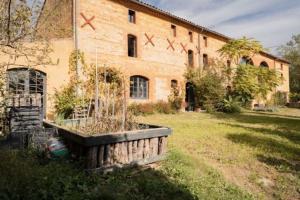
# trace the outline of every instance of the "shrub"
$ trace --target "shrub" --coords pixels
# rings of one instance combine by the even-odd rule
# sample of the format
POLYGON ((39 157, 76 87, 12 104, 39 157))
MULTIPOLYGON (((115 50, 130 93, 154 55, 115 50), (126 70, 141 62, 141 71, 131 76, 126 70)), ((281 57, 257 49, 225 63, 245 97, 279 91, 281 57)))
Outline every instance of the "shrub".
POLYGON ((172 114, 176 111, 172 110, 171 104, 169 102, 159 101, 159 102, 155 104, 155 111, 159 113, 166 114, 172 114))
POLYGON ((292 102, 296 103, 300 101, 300 93, 290 93, 290 102, 292 102))
POLYGON ((150 115, 155 113, 168 114, 172 114, 176 112, 177 111, 173 110, 171 104, 168 102, 160 101, 156 103, 142 103, 144 104, 132 103, 132 104, 128 106, 128 111, 133 115, 137 116, 146 115, 150 115))
POLYGON ((132 114, 136 116, 145 115, 150 115, 155 113, 155 105, 152 103, 145 103, 141 104, 133 103, 132 104, 128 106, 128 111, 132 113, 132 114))
POLYGON ((223 85, 222 84, 222 78, 218 75, 214 73, 209 73, 202 77, 200 81, 196 86, 195 84, 196 96, 196 101, 199 106, 203 105, 204 108, 209 112, 214 111, 217 106, 224 97, 225 93, 225 89, 223 85))
POLYGON ((60 91, 56 90, 53 97, 54 101, 54 106, 57 115, 61 116, 66 119, 67 118, 73 113, 76 102, 75 89, 72 85, 68 85, 68 86, 63 87, 60 91))
POLYGON ((287 103, 287 93, 285 92, 281 92, 277 91, 279 92, 274 93, 271 100, 272 101, 274 102, 273 105, 278 106, 285 106, 287 103))
POLYGON ((172 88, 171 93, 168 98, 168 101, 170 105, 172 110, 177 111, 177 112, 181 110, 182 107, 183 97, 184 96, 180 95, 180 92, 178 88, 172 88))
POLYGON ((222 100, 223 101, 219 104, 218 111, 220 111, 226 113, 240 113, 241 111, 241 109, 240 104, 238 100, 230 96, 226 98, 222 100))

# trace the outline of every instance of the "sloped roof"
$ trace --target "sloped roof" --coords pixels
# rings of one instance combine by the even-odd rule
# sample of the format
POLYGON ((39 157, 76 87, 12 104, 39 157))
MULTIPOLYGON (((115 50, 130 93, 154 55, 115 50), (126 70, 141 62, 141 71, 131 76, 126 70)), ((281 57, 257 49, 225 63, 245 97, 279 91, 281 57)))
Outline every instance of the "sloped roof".
MULTIPOLYGON (((188 20, 177 16, 171 13, 154 6, 150 4, 144 2, 140 0, 126 0, 128 1, 141 6, 159 14, 170 17, 173 19, 178 20, 178 21, 194 27, 194 28, 198 29, 202 32, 206 32, 216 36, 220 37, 226 41, 232 40, 234 38, 231 38, 225 35, 215 31, 211 30, 210 29, 203 26, 201 26, 192 22, 188 20)), ((271 54, 267 52, 261 52, 261 54, 276 60, 279 61, 289 64, 290 64, 290 62, 284 59, 277 56, 271 54)))

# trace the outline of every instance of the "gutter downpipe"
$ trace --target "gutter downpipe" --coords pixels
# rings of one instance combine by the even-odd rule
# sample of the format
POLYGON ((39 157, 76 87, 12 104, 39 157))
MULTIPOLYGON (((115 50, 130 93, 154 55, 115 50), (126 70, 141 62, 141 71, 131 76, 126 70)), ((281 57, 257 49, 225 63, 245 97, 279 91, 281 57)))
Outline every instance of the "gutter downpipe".
MULTIPOLYGON (((76 76, 78 80, 79 78, 79 66, 78 59, 79 61, 78 52, 78 38, 77 21, 77 0, 73 0, 73 32, 74 46, 76 53, 76 76)), ((79 88, 76 88, 76 96, 78 96, 79 90, 79 88)))

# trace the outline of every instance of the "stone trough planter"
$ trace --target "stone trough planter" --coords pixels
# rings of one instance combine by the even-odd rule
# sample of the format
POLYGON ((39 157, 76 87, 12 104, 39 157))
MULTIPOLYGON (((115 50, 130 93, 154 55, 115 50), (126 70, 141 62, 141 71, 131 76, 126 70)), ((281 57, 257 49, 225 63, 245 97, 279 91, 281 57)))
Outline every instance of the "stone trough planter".
POLYGON ((165 157, 167 150, 167 142, 168 136, 172 134, 172 129, 150 125, 142 125, 142 127, 148 127, 143 129, 135 131, 129 131, 117 133, 105 134, 89 136, 82 133, 71 131, 64 127, 62 127, 50 122, 44 122, 44 126, 50 128, 57 128, 59 134, 64 140, 71 153, 77 158, 83 158, 86 168, 90 170, 106 171, 129 166, 138 165, 144 165, 160 161, 165 157))

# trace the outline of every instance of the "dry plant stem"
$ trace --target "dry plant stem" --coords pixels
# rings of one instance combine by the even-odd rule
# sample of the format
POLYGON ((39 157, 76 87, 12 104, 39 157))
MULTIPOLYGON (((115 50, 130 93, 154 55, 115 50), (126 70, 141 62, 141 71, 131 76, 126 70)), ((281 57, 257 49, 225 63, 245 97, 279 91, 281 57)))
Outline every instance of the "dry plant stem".
POLYGON ((116 101, 115 103, 116 91, 114 87, 113 94, 113 98, 112 111, 112 117, 115 118, 115 105, 116 101))
POLYGON ((110 99, 111 99, 110 96, 110 87, 107 87, 106 103, 106 117, 108 118, 109 117, 109 113, 110 99))
POLYGON ((125 81, 123 76, 123 83, 122 81, 123 89, 123 102, 122 100, 123 105, 121 106, 123 106, 122 121, 122 131, 126 130, 125 129, 126 117, 126 94, 125 81))

